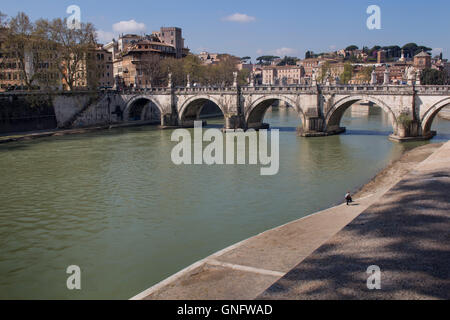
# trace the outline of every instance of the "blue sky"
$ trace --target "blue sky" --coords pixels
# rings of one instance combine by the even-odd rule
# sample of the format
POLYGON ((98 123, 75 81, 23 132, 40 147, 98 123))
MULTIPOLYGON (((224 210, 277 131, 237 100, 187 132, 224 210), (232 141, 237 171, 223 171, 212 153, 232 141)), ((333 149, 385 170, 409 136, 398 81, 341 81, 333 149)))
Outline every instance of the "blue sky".
POLYGON ((81 8, 81 20, 92 22, 100 32, 100 38, 104 41, 120 31, 149 32, 156 30, 161 26, 177 26, 182 28, 186 44, 194 53, 203 50, 214 52, 223 52, 255 58, 263 54, 290 55, 303 57, 306 50, 320 52, 343 48, 351 44, 372 46, 376 44, 385 45, 403 45, 409 42, 414 42, 436 49, 435 53, 442 50, 445 57, 450 57, 450 20, 447 16, 450 12, 450 0, 371 0, 326 0, 306 1, 300 0, 244 1, 186 0, 182 1, 138 0, 119 1, 115 0, 69 0, 22 0, 18 1, 3 1, 0 10, 9 15, 14 15, 19 11, 24 11, 34 19, 40 18, 67 17, 66 8, 73 3, 81 8), (369 5, 378 5, 381 9, 382 30, 368 30, 366 23, 368 16, 366 10, 369 5))

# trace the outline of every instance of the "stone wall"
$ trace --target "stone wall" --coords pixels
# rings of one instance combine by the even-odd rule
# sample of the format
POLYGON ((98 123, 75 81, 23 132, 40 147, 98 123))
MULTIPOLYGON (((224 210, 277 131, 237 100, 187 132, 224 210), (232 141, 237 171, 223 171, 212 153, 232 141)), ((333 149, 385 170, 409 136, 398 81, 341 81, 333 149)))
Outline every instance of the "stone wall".
POLYGON ((35 96, 29 95, 25 96, 11 95, 2 95, 0 98, 0 133, 7 133, 33 131, 39 130, 52 129, 57 128, 57 122, 51 99, 46 96, 35 96))

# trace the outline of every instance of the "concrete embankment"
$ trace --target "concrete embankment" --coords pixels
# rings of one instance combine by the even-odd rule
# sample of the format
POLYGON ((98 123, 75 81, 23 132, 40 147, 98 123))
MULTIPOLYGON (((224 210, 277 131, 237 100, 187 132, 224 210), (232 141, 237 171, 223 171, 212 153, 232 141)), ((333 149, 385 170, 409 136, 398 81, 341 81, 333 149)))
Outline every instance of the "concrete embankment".
MULTIPOLYGON (((440 145, 427 145, 411 151, 381 173, 358 194, 355 205, 350 206, 342 205, 328 209, 268 231, 239 243, 210 256, 198 262, 134 297, 131 299, 205 299, 209 300, 222 299, 255 299, 270 287, 272 291, 268 291, 260 298, 274 298, 297 299, 295 295, 278 296, 278 285, 281 280, 289 283, 281 284, 281 288, 292 286, 296 284, 296 280, 291 278, 286 279, 305 259, 309 259, 314 252, 336 236, 357 217, 373 206, 382 202, 386 193, 399 183, 404 176, 411 173, 419 163, 423 166, 434 159, 425 160, 435 151, 439 160, 433 160, 449 164, 448 159, 441 159, 442 153, 440 145)), ((328 268, 334 264, 333 259, 325 260, 322 268, 328 268)), ((366 238, 363 233, 351 240, 357 243, 366 238)), ((358 252, 352 254, 364 256, 364 251, 358 252)), ((444 151, 449 149, 450 144, 446 143, 444 151)), ((299 298, 308 298, 306 295, 299 298)), ((360 273, 365 274, 365 269, 360 273)), ((316 265, 316 269, 322 266, 316 265)), ((280 292, 290 292, 286 290, 280 292)))
POLYGON ((260 299, 287 299, 291 300, 316 299, 382 299, 386 300, 423 299, 450 299, 450 141, 404 176, 399 182, 341 231, 330 239, 317 250, 259 296, 260 299), (373 271, 367 271, 372 265, 379 269, 378 275, 369 279, 373 271), (376 288, 369 289, 371 284, 378 284, 376 288))

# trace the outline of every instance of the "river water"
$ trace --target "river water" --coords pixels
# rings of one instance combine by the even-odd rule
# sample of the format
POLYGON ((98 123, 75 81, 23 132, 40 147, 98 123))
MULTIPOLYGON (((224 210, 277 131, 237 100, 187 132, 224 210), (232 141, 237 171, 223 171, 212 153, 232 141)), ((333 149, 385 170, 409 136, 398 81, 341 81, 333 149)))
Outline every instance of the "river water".
MULTIPOLYGON (((347 134, 321 138, 298 138, 295 131, 299 122, 293 110, 268 110, 265 121, 280 129, 280 170, 277 176, 260 176, 260 166, 174 166, 169 155, 175 143, 170 141, 172 131, 148 127, 120 129, 0 145, 0 299, 127 299, 198 260, 246 238, 338 203, 347 190, 355 190, 364 184, 391 161, 410 148, 430 142, 400 144, 387 140, 391 127, 381 110, 369 116, 360 116, 347 112, 342 122, 348 129, 347 134), (66 268, 77 264, 81 269, 81 290, 69 291, 66 286, 66 268)), ((434 129, 444 133, 432 141, 448 140, 450 134, 450 122, 436 119, 434 129)), ((208 121, 217 125, 220 120, 208 121)))

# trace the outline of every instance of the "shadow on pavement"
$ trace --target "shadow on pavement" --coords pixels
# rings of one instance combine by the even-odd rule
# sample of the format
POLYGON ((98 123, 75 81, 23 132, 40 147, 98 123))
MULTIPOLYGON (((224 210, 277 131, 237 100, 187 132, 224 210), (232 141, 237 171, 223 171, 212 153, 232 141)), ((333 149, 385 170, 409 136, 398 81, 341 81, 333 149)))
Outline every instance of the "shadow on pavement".
POLYGON ((384 196, 379 203, 371 206, 345 228, 263 293, 258 299, 435 299, 450 299, 450 173, 445 171, 429 173, 408 175, 384 196), (367 285, 367 268, 372 265, 381 267, 381 290, 368 290, 367 285))

